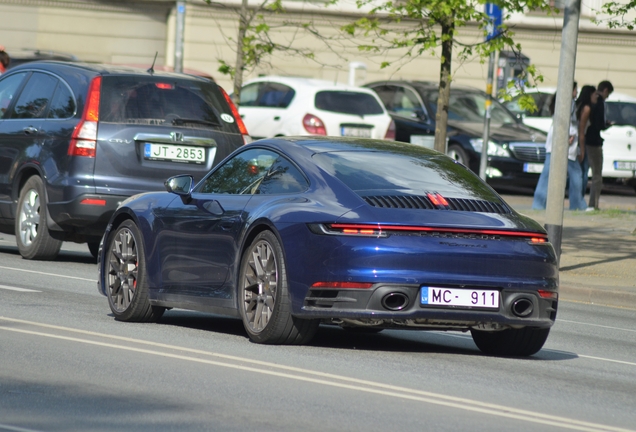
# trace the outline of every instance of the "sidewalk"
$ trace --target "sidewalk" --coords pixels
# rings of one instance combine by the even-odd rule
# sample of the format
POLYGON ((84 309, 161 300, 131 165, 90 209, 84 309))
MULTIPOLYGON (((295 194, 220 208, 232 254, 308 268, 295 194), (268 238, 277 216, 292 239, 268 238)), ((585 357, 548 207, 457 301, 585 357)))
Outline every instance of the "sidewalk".
MULTIPOLYGON (((600 211, 588 212, 564 210, 563 227, 562 250, 560 266, 560 299, 565 300, 636 309, 636 196, 623 197, 619 200, 601 196, 600 211)), ((545 211, 531 210, 532 196, 503 195, 504 199, 519 212, 533 218, 543 225, 545 224, 545 211)))

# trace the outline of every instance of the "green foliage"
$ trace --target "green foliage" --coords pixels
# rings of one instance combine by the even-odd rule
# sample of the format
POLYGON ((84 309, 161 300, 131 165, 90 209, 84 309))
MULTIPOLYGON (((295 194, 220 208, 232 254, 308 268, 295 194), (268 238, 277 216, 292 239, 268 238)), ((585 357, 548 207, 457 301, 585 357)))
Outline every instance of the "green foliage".
POLYGON ((600 12, 609 16, 610 17, 606 19, 594 20, 598 24, 605 22, 609 28, 624 28, 631 31, 636 27, 636 20, 632 19, 626 19, 625 15, 636 8, 636 0, 632 0, 626 3, 612 1, 606 2, 601 6, 601 10, 600 12))

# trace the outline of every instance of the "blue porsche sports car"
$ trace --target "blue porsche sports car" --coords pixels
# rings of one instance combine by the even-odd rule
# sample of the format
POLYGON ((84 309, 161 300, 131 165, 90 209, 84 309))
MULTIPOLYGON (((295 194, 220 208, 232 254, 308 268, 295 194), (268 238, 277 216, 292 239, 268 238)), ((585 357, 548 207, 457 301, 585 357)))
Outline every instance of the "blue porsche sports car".
POLYGON ((99 259, 99 291, 107 297, 115 318, 124 321, 156 321, 169 308, 182 308, 240 317, 250 338, 255 342, 275 344, 307 344, 322 323, 375 331, 387 328, 470 331, 477 346, 485 353, 500 355, 532 355, 541 349, 555 320, 558 300, 558 261, 544 229, 533 220, 514 211, 492 189, 466 167, 445 155, 416 145, 387 141, 320 137, 270 138, 247 145, 232 153, 195 186, 191 176, 175 176, 166 181, 167 192, 144 193, 126 200, 114 213, 103 238, 99 259))

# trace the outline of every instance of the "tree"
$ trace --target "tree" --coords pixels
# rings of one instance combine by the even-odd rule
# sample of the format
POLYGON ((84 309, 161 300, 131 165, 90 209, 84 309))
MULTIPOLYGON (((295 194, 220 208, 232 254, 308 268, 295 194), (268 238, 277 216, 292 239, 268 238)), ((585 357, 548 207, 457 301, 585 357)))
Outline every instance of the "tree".
MULTIPOLYGON (((242 0, 238 13, 239 21, 237 37, 228 39, 236 54, 233 65, 224 59, 218 59, 220 63, 218 71, 229 76, 233 79, 233 102, 238 105, 245 71, 251 71, 275 51, 287 51, 308 58, 313 58, 313 52, 307 49, 294 49, 290 43, 284 45, 275 41, 270 37, 271 26, 267 22, 267 17, 273 14, 285 13, 281 0, 262 0, 258 5, 249 6, 249 0, 242 0)), ((228 6, 209 0, 205 0, 207 4, 224 7, 228 6)))
POLYGON ((632 31, 636 26, 636 19, 632 18, 630 19, 625 16, 636 9, 636 0, 631 0, 626 2, 620 2, 612 1, 604 3, 601 8, 601 13, 605 14, 609 16, 607 19, 595 20, 597 24, 605 21, 609 28, 625 28, 632 31))
MULTIPOLYGON (((411 59, 424 54, 438 55, 436 49, 441 48, 439 93, 436 110, 435 149, 446 153, 446 137, 451 80, 451 62, 455 45, 460 48, 456 55, 461 62, 477 54, 483 64, 493 51, 495 52, 506 48, 520 53, 521 47, 512 40, 513 33, 506 23, 512 13, 533 10, 541 10, 549 13, 554 10, 549 4, 549 0, 494 0, 490 2, 500 7, 503 12, 503 23, 498 30, 499 35, 488 41, 481 40, 470 43, 460 40, 459 30, 464 27, 476 25, 486 36, 489 20, 484 11, 485 0, 392 0, 380 3, 375 0, 357 0, 358 8, 371 8, 368 16, 358 20, 342 29, 352 36, 359 32, 370 39, 371 43, 359 45, 359 50, 377 53, 389 50, 402 50, 404 58, 411 59)), ((542 78, 531 64, 526 71, 528 81, 541 82, 542 78)), ((535 106, 531 97, 525 96, 520 102, 523 107, 531 108, 535 106)), ((387 62, 383 62, 381 68, 392 66, 387 62)))

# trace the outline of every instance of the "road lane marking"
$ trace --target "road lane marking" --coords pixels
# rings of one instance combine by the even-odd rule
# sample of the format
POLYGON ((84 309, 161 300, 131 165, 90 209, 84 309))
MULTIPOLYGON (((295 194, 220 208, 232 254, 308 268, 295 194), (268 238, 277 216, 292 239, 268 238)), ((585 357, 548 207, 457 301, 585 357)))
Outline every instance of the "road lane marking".
POLYGON ((636 363, 617 360, 604 358, 597 357, 577 354, 579 356, 578 357, 591 359, 609 362, 623 364, 632 366, 636 366, 636 363))
POLYGON ((1 285, 0 284, 0 289, 10 290, 14 291, 23 292, 32 292, 39 293, 43 291, 29 289, 16 287, 1 285))
POLYGON ((35 430, 12 426, 10 425, 0 424, 0 431, 22 432, 40 432, 35 430))
POLYGON ((627 429, 593 423, 494 404, 463 398, 353 378, 256 360, 183 347, 158 343, 82 330, 4 317, 0 317, 4 321, 92 336, 129 342, 161 348, 220 358, 255 365, 251 366, 239 365, 235 363, 212 360, 136 347, 122 345, 48 333, 0 326, 1 330, 86 344, 199 363, 307 382, 334 387, 438 405, 512 419, 582 431, 631 431, 627 429), (261 366, 268 366, 267 370, 261 366))
POLYGON ((625 331, 630 332, 636 332, 636 330, 634 329, 619 328, 617 327, 608 326, 596 324, 582 322, 572 321, 562 319, 558 319, 557 322, 562 322, 571 323, 575 324, 592 326, 609 329, 625 331))
POLYGON ((87 281, 97 283, 97 280, 90 279, 65 275, 56 274, 30 270, 19 268, 0 266, 0 269, 12 270, 14 271, 31 273, 48 276, 52 276, 71 279, 87 281))

